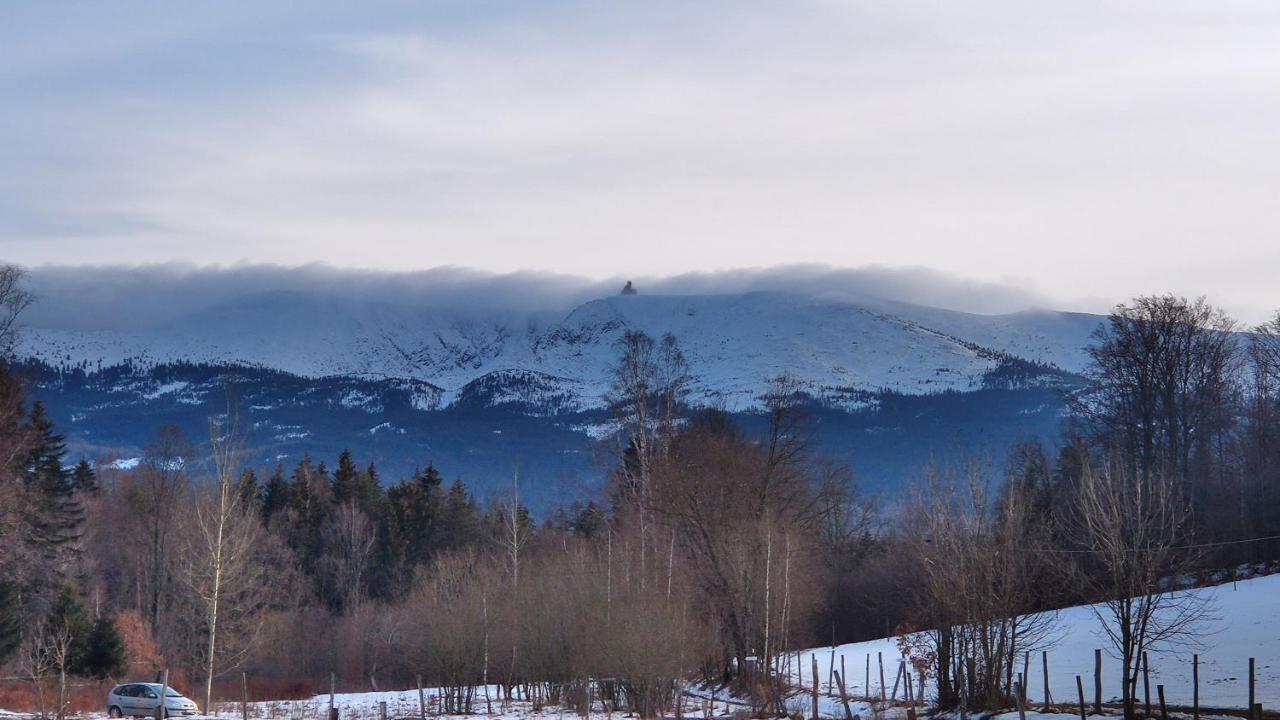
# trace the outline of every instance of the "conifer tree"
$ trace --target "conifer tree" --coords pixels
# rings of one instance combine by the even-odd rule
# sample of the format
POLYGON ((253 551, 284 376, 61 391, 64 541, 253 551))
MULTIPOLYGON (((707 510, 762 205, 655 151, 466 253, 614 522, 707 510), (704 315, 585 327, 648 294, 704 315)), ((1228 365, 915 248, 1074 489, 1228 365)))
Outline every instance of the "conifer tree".
POLYGON ((47 632, 52 637, 65 636, 69 641, 65 659, 67 671, 78 671, 85 656, 90 626, 88 615, 73 585, 65 583, 50 610, 47 623, 47 632))
POLYGON ((86 612, 74 588, 69 584, 64 584, 52 608, 44 627, 47 655, 58 675, 58 707, 56 716, 60 720, 65 719, 67 704, 68 675, 80 670, 85 654, 90 626, 86 612))
POLYGON ((283 463, 277 463, 276 468, 263 489, 262 494, 261 512, 264 522, 269 522, 275 515, 288 509, 291 503, 290 496, 290 486, 285 476, 283 463))
POLYGON ((18 589, 10 582, 4 579, 0 584, 0 664, 4 663, 19 647, 23 628, 18 589))
POLYGON ((26 483, 34 493, 34 505, 31 509, 34 542, 50 561, 61 563, 73 549, 74 542, 79 539, 85 517, 83 505, 77 495, 73 473, 64 468, 63 459, 66 453, 65 438, 56 431, 43 403, 35 402, 28 423, 32 432, 33 444, 27 456, 26 467, 26 483))
MULTIPOLYGON (((371 583, 376 597, 393 598, 408 585, 414 568, 428 562, 440 546, 443 497, 440 488, 443 479, 433 466, 429 466, 426 472, 416 471, 410 481, 401 483, 389 488, 383 501, 376 554, 378 558, 371 583)), ((376 480, 376 470, 370 465, 369 476, 376 480)))
POLYGON ((123 639, 111 617, 102 613, 92 624, 87 634, 85 651, 78 668, 79 672, 92 677, 100 679, 117 676, 124 672, 127 666, 127 657, 123 639))
POLYGON ((250 508, 257 507, 262 500, 262 490, 255 471, 252 468, 244 470, 241 474, 237 484, 237 492, 243 507, 250 508))
POLYGON ((290 510, 287 537, 288 544, 297 554, 304 570, 313 575, 323 550, 322 543, 322 529, 331 507, 330 499, 331 493, 330 482, 322 462, 318 468, 312 465, 312 459, 307 454, 300 462, 293 474, 289 487, 290 510))
POLYGON ((379 513, 383 500, 383 495, 380 478, 375 464, 371 462, 366 470, 361 474, 359 488, 360 503, 365 512, 375 518, 379 513))
POLYGON ((480 519, 476 504, 462 481, 458 479, 452 484, 446 497, 444 508, 444 536, 441 543, 444 548, 457 548, 472 544, 480 538, 480 519))
POLYGON ((77 492, 92 494, 97 493, 99 489, 96 473, 91 463, 86 459, 82 457, 72 471, 71 478, 72 476, 73 485, 77 492))
POLYGON ((349 449, 344 449, 341 453, 333 476, 332 487, 332 499, 335 504, 343 504, 356 501, 359 493, 358 483, 360 473, 353 460, 349 449))

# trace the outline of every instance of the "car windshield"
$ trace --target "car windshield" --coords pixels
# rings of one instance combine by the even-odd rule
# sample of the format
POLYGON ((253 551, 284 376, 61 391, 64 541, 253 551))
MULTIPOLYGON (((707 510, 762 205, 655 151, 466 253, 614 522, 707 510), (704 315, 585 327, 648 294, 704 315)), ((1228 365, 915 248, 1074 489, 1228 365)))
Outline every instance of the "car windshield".
POLYGON ((167 689, 166 697, 175 697, 180 698, 184 696, 171 687, 167 689))

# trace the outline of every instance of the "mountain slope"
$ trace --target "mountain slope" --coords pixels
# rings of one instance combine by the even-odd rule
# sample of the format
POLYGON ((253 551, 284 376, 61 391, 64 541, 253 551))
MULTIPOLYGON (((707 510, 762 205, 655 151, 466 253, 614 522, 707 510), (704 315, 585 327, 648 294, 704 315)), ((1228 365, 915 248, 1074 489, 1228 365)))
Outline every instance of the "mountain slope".
POLYGON ((1075 386, 1097 317, 1049 312, 983 316, 888 302, 852 302, 794 294, 764 293, 694 296, 614 296, 585 303, 551 322, 531 313, 449 312, 406 304, 340 301, 322 294, 265 293, 211 306, 162 324, 110 333, 29 328, 19 349, 23 370, 68 434, 73 453, 106 459, 137 457, 162 424, 178 424, 194 440, 206 436, 208 415, 226 411, 229 386, 241 410, 253 464, 295 463, 306 452, 324 458, 347 446, 395 479, 431 462, 481 489, 507 487, 512 466, 519 463, 533 505, 545 507, 563 498, 563 488, 597 488, 615 459, 599 441, 615 431, 604 402, 619 338, 629 330, 675 335, 693 371, 692 403, 731 411, 748 430, 761 431, 760 398, 772 378, 788 372, 812 398, 814 444, 823 453, 850 463, 868 488, 892 493, 930 457, 977 451, 998 461, 1008 443, 1033 437, 1055 438, 1061 421, 1063 389, 1075 386))
POLYGON ((23 357, 57 367, 93 370, 121 363, 144 367, 170 363, 239 364, 279 370, 306 377, 341 375, 421 380, 441 388, 445 404, 459 400, 468 384, 496 372, 528 372, 558 384, 557 394, 574 398, 580 408, 599 407, 616 354, 616 342, 626 330, 641 330, 657 337, 669 331, 677 337, 695 373, 695 398, 735 409, 752 408, 769 379, 787 371, 819 397, 829 392, 890 390, 911 394, 981 388, 985 377, 1009 358, 1050 365, 1067 372, 1078 372, 1084 365, 1083 349, 1097 317, 1045 312, 982 316, 890 303, 877 307, 774 293, 710 296, 617 296, 585 303, 556 323, 540 326, 533 318, 510 314, 445 315, 426 308, 380 303, 344 303, 322 296, 272 292, 209 308, 161 326, 118 333, 28 329, 18 352, 23 357))

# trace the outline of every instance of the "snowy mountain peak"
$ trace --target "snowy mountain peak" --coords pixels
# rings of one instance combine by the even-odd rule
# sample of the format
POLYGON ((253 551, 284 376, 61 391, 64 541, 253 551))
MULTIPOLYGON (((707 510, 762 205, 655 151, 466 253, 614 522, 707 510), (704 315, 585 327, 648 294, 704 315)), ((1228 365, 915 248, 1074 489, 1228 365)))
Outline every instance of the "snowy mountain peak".
POLYGON ((27 329, 18 355, 57 367, 96 370, 123 363, 144 367, 177 362, 250 365, 308 377, 351 376, 424 381, 442 389, 445 403, 477 398, 476 382, 492 387, 498 377, 510 393, 511 378, 536 379, 537 394, 581 407, 599 406, 616 353, 616 341, 629 329, 657 336, 670 332, 678 339, 697 378, 693 396, 734 409, 753 406, 770 379, 786 371, 807 385, 816 396, 887 389, 907 394, 980 389, 1003 363, 1019 359, 1078 373, 1085 365, 1084 346, 1100 319, 1094 316, 1043 311, 987 316, 895 303, 860 303, 776 292, 689 296, 617 295, 586 302, 550 324, 518 313, 444 311, 410 304, 342 300, 322 294, 271 292, 245 296, 151 327, 119 332, 27 329))

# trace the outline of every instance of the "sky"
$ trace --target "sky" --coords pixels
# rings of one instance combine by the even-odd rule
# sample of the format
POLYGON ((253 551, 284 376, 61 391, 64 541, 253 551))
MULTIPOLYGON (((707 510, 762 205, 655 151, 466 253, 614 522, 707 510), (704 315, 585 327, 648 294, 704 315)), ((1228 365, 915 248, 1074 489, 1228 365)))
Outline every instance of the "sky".
POLYGON ((0 259, 29 266, 224 267, 238 277, 256 267, 352 268, 386 273, 448 268, 472 277, 563 278, 576 289, 621 278, 739 278, 800 267, 984 289, 995 293, 952 304, 982 310, 1027 302, 1095 312, 1142 293, 1204 294, 1246 322, 1261 321, 1280 305, 1280 6, 1273 2, 1023 2, 868 2, 745 0, 606 2, 432 0, 285 3, 15 2, 0 4, 0 259))

